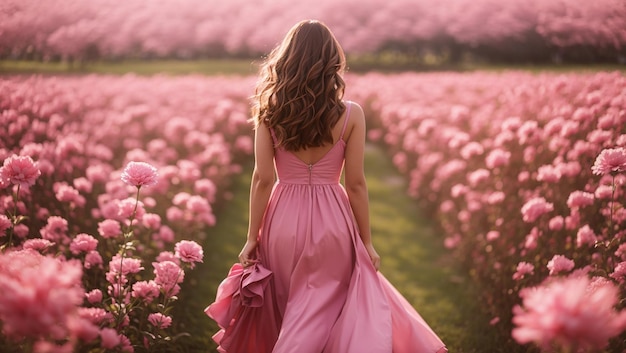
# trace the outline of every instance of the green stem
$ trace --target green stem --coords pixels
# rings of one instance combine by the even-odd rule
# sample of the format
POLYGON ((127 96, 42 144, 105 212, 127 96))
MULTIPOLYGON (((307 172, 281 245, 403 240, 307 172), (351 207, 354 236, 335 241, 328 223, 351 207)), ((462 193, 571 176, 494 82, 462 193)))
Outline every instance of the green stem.
POLYGON ((15 194, 13 194, 14 201, 14 205, 13 213, 11 216, 11 227, 9 230, 9 237, 8 242, 6 246, 8 248, 12 246, 12 241, 15 227, 18 223, 17 211, 17 207, 19 200, 19 195, 21 186, 19 183, 15 194))
POLYGON ((615 175, 612 175, 612 190, 610 208, 610 214, 609 233, 610 241, 612 241, 613 235, 613 209, 614 197, 616 188, 615 183, 615 175))
POLYGON ((120 272, 118 276, 118 296, 119 314, 117 318, 117 325, 120 325, 124 316, 128 314, 125 308, 123 315, 121 311, 122 309, 123 295, 122 286, 123 266, 123 262, 127 249, 128 240, 133 234, 134 229, 133 225, 137 210, 139 201, 140 189, 141 186, 137 186, 137 191, 135 199, 135 203, 133 211, 129 219, 129 223, 127 231, 123 233, 124 238, 120 256, 120 272))

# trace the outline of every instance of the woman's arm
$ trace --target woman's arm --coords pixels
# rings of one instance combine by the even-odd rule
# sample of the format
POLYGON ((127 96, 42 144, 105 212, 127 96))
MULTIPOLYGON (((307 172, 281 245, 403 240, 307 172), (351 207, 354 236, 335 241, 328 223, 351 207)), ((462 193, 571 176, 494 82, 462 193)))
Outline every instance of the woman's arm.
POLYGON ((258 236, 263 217, 266 209, 275 179, 273 158, 274 154, 273 144, 270 132, 268 128, 265 124, 261 124, 255 129, 254 147, 255 163, 250 188, 249 211, 249 220, 247 236, 247 240, 239 255, 240 262, 245 266, 251 265, 255 260, 255 251, 258 241, 258 236))
POLYGON ((346 189, 351 207, 357 224, 360 236, 366 248, 374 266, 378 270, 380 263, 380 258, 373 246, 371 239, 371 235, 369 215, 369 204, 368 191, 364 171, 364 154, 366 130, 365 118, 362 108, 357 104, 351 102, 352 106, 347 137, 347 142, 345 154, 345 179, 346 189))

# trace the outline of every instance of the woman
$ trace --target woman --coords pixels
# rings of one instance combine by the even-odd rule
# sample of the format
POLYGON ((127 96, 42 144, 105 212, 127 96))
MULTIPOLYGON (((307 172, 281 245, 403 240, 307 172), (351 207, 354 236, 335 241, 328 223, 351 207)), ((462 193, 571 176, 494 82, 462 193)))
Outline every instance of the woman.
POLYGON ((240 264, 234 265, 228 277, 220 286, 216 300, 205 311, 223 328, 214 337, 222 353, 291 353, 385 353, 446 352, 444 344, 410 305, 378 271, 380 259, 371 241, 368 198, 363 163, 366 127, 363 110, 355 103, 342 100, 345 84, 341 76, 345 68, 345 57, 339 44, 328 28, 318 21, 301 21, 290 30, 280 45, 271 52, 262 69, 254 98, 253 117, 255 125, 255 162, 251 185, 249 222, 247 240, 239 256, 240 264), (340 183, 341 171, 345 171, 345 189, 340 183))

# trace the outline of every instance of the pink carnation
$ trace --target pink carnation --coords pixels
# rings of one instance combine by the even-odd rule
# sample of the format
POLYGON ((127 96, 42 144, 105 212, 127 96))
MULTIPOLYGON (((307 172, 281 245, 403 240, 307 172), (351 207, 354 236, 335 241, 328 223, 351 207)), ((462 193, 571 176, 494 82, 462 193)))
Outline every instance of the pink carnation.
POLYGON ((157 328, 164 329, 170 326, 172 322, 172 318, 168 316, 166 316, 160 313, 153 313, 148 315, 148 320, 153 326, 157 328))
POLYGON ((103 328, 100 333, 101 340, 101 344, 102 348, 108 349, 112 349, 120 345, 121 344, 121 340, 119 335, 116 330, 115 330, 111 328, 103 328))
POLYGON ((36 239, 30 239, 26 240, 23 244, 23 249, 26 250, 28 249, 36 251, 41 253, 45 252, 48 248, 54 245, 54 243, 53 243, 48 240, 39 238, 34 238, 36 239))
POLYGON ((78 193, 80 192, 71 186, 64 183, 56 183, 55 186, 55 195, 57 199, 61 202, 66 202, 74 205, 79 207, 83 207, 86 203, 86 199, 78 193))
POLYGON ((486 235, 486 240, 489 241, 493 241, 499 238, 500 237, 500 233, 499 231, 491 230, 493 231, 489 231, 486 235))
POLYGON ((479 169, 472 172, 467 175, 467 179, 469 183, 472 187, 476 187, 479 183, 488 179, 490 175, 489 171, 485 169, 479 169))
POLYGON ((46 257, 32 250, 23 250, 0 254, 0 311, 0 320, 3 324, 3 334, 12 337, 19 337, 65 339, 69 333, 67 326, 69 321, 76 314, 78 307, 83 302, 84 292, 82 288, 82 270, 79 262, 73 261, 62 261, 56 258, 46 257))
POLYGON ((585 225, 579 229, 577 233, 576 244, 577 242, 577 247, 581 247, 584 245, 588 245, 593 246, 596 242, 597 241, 597 237, 593 230, 588 226, 590 225, 585 225))
POLYGON ((126 275, 130 274, 134 274, 139 272, 144 269, 141 265, 141 259, 128 257, 121 257, 118 253, 109 261, 109 271, 118 274, 126 275))
POLYGON ((151 280, 149 281, 140 281, 133 284, 132 289, 132 294, 131 294, 133 298, 141 299, 147 303, 151 303, 155 298, 159 296, 160 292, 159 287, 155 281, 151 280))
POLYGON ((129 185, 137 187, 155 185, 158 181, 157 177, 158 177, 157 169, 151 165, 147 163, 143 162, 136 162, 132 161, 127 164, 121 176, 122 181, 129 185))
POLYGON ((98 231, 101 236, 105 238, 114 238, 120 236, 122 233, 121 226, 119 222, 115 220, 110 219, 106 219, 98 223, 98 231))
POLYGON ((523 300, 523 307, 517 305, 514 309, 513 323, 517 326, 512 331, 513 338, 520 344, 535 342, 543 349, 552 351, 556 346, 567 350, 578 349, 589 351, 600 351, 606 347, 609 339, 621 333, 626 327, 626 312, 616 312, 614 308, 619 300, 618 288, 609 281, 597 281, 593 283, 585 276, 578 276, 550 282, 542 286, 520 290, 520 296, 523 300))
POLYGON ((613 173, 617 173, 626 171, 626 150, 622 147, 611 149, 603 149, 596 159, 592 169, 593 174, 599 175, 603 175, 613 173))
POLYGON ((6 215, 0 214, 0 237, 2 237, 6 235, 6 231, 12 226, 12 222, 11 221, 6 215))
POLYGON ((562 174, 560 170, 551 165, 544 165, 539 167, 537 177, 536 176, 537 181, 550 183, 554 183, 558 182, 561 178, 562 174))
POLYGON ((86 254, 84 261, 84 267, 88 269, 93 268, 97 268, 95 267, 101 268, 103 263, 103 259, 98 251, 90 251, 90 252, 86 254))
POLYGON ((609 199, 611 198, 613 194, 613 190, 611 185, 599 185, 596 189, 594 193, 595 197, 599 199, 609 199))
POLYGON ((198 262, 203 262, 203 251, 202 247, 195 242, 191 241, 184 240, 179 242, 175 244, 175 254, 177 258, 184 262, 192 264, 198 262))
POLYGON ((180 265, 180 259, 173 253, 169 251, 163 251, 157 256, 156 260, 157 262, 170 261, 174 262, 178 265, 180 265))
POLYGON ((48 218, 47 223, 40 231, 41 237, 50 241, 59 243, 67 238, 68 226, 68 222, 64 218, 57 216, 52 216, 48 218))
POLYGON ((101 308, 97 308, 89 307, 91 308, 84 307, 78 308, 78 313, 79 317, 83 318, 96 325, 99 325, 112 322, 113 318, 112 314, 101 308))
POLYGON ((523 216, 523 220, 528 223, 531 223, 535 221, 542 215, 549 212, 553 211, 554 207, 552 203, 548 203, 543 197, 537 197, 530 200, 523 205, 521 212, 523 216))
POLYGON ((155 276, 155 281, 164 291, 166 296, 176 295, 181 288, 177 284, 183 282, 184 278, 184 273, 180 267, 175 263, 171 261, 164 261, 162 262, 157 262, 153 263, 154 270, 155 276))
POLYGON ((565 222, 564 218, 561 216, 555 216, 549 220, 548 227, 551 230, 559 230, 563 229, 565 222))
POLYGON ((577 190, 571 193, 568 198, 567 203, 568 207, 573 208, 579 208, 587 206, 593 205, 594 201, 594 194, 587 192, 577 190))
POLYGON ((574 261, 562 255, 554 255, 552 259, 548 262, 547 267, 550 271, 548 274, 553 275, 563 272, 568 272, 572 270, 575 266, 574 261))
POLYGON ((89 303, 94 304, 98 303, 102 301, 103 295, 100 289, 94 289, 84 295, 89 303))
POLYGON ((510 152, 500 149, 495 149, 490 152, 486 158, 486 163, 487 167, 491 169, 503 166, 508 165, 511 156, 510 152))
POLYGON ((22 187, 27 188, 33 185, 38 177, 41 175, 41 171, 37 167, 35 163, 30 156, 22 156, 14 155, 4 160, 4 164, 0 169, 0 179, 10 184, 19 185, 22 187))
POLYGON ((77 255, 81 253, 87 253, 93 251, 97 248, 98 242, 93 236, 84 233, 80 233, 73 239, 70 245, 70 250, 72 254, 77 255))
POLYGON ((614 272, 610 274, 610 277, 620 282, 624 282, 624 278, 626 277, 626 261, 624 261, 617 264, 614 269, 614 272))
POLYGON ((460 152, 461 156, 465 159, 468 159, 472 157, 472 156, 481 155, 484 153, 484 149, 482 145, 477 142, 473 141, 468 143, 462 148, 460 152))
POLYGON ((517 266, 516 271, 512 277, 514 280, 518 280, 522 279, 528 274, 533 274, 534 270, 534 266, 532 264, 525 262, 519 262, 517 266))

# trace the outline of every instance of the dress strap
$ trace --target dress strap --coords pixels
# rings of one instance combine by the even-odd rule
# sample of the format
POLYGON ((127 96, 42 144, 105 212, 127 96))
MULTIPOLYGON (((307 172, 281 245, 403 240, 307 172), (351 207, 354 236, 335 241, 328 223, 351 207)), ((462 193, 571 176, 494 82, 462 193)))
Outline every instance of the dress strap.
POLYGON ((346 129, 348 120, 350 115, 351 102, 350 101, 346 101, 347 109, 346 115, 342 129, 340 136, 340 139, 343 139, 343 136, 346 129))

